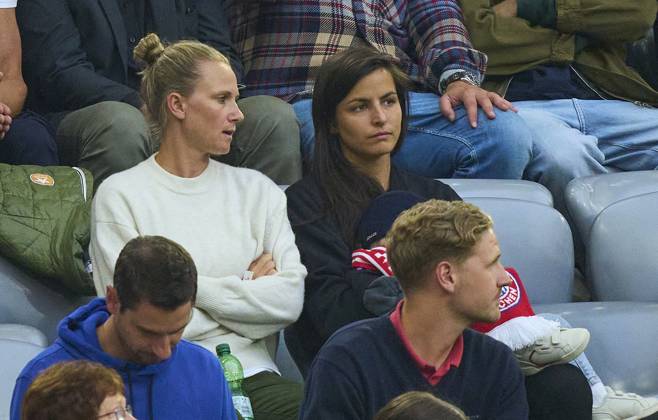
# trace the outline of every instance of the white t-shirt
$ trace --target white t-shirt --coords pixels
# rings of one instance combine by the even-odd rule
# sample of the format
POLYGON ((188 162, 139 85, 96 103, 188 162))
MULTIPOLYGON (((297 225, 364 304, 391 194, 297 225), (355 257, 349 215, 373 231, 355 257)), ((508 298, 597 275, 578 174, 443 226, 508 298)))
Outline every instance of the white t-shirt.
POLYGON ((17 0, 0 0, 0 9, 7 8, 15 8, 17 4, 17 0))

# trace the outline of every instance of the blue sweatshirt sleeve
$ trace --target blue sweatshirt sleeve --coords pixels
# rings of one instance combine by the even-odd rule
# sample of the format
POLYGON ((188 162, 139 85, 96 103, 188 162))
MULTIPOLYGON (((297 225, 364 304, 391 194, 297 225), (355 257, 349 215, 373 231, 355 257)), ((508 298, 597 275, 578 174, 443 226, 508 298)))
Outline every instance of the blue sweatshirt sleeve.
POLYGON ((222 376, 220 387, 221 391, 220 396, 220 403, 222 416, 221 419, 224 420, 237 420, 237 416, 233 404, 232 399, 232 395, 227 382, 222 376))
POLYGON ((21 415, 22 401, 25 394, 29 386, 32 382, 33 378, 23 374, 21 374, 16 381, 12 396, 10 412, 10 420, 21 420, 21 415))

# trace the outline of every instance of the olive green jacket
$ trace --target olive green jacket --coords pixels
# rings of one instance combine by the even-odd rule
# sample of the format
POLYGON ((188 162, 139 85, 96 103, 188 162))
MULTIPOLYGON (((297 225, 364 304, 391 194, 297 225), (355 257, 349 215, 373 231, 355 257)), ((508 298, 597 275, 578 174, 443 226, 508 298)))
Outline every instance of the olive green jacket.
POLYGON ((483 88, 504 95, 513 75, 540 65, 551 64, 571 65, 595 90, 605 95, 642 104, 658 105, 658 93, 645 82, 636 71, 625 64, 626 50, 625 44, 642 38, 652 26, 656 16, 657 0, 554 0, 555 19, 550 23, 543 22, 541 26, 519 17, 500 17, 495 14, 493 6, 503 0, 461 0, 465 23, 469 31, 474 46, 488 55, 489 60, 483 88), (586 44, 580 43, 583 37, 586 44))
POLYGON ((0 253, 11 261, 59 290, 64 287, 77 294, 84 295, 94 294, 93 282, 87 266, 88 259, 85 254, 88 246, 90 233, 90 209, 93 187, 91 174, 86 170, 78 168, 54 166, 43 167, 0 164, 0 253))

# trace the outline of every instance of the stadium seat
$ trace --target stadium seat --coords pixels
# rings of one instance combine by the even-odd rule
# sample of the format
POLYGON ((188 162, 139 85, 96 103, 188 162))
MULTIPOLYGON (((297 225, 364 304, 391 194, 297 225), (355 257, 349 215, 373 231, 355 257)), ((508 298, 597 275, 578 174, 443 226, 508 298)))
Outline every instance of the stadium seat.
POLYGON ((438 179, 451 186, 463 199, 467 200, 470 198, 504 198, 528 201, 553 207, 553 197, 547 188, 540 184, 534 182, 522 180, 475 179, 438 179))
POLYGON ((280 331, 278 339, 278 344, 275 357, 275 363, 279 369, 282 377, 286 378, 295 382, 301 383, 305 382, 295 362, 291 356, 287 347, 283 331, 280 331))
POLYGON ((612 204, 598 215, 590 231, 587 258, 588 275, 594 296, 599 300, 606 301, 625 300, 658 302, 658 192, 633 197, 612 204))
POLYGON ((585 246, 586 264, 586 277, 596 299, 605 301, 624 300, 639 300, 658 301, 658 283, 656 282, 658 247, 652 239, 658 227, 655 216, 655 202, 658 191, 658 171, 638 171, 608 174, 574 179, 568 185, 566 191, 566 201, 573 222, 585 246))
POLYGON ((616 203, 621 202, 630 198, 650 193, 658 192, 658 171, 636 171, 634 172, 622 172, 574 179, 566 186, 565 197, 569 213, 584 244, 588 245, 590 231, 595 220, 602 211, 616 203))
POLYGON ((0 338, 26 342, 42 347, 48 346, 48 340, 42 332, 35 328, 30 326, 19 324, 0 324, 0 338))
POLYGON ((574 268, 573 242, 570 229, 564 217, 552 207, 534 202, 513 199, 495 198, 467 198, 465 200, 478 206, 493 218, 495 231, 500 244, 503 264, 516 268, 533 303, 553 303, 570 302, 572 298, 574 268))
POLYGON ((534 307, 536 313, 554 313, 562 315, 574 327, 585 327, 591 332, 590 342, 585 352, 593 366, 605 385, 628 392, 633 392, 643 395, 658 395, 658 358, 654 347, 658 341, 658 303, 622 302, 581 302, 575 303, 538 305, 534 307))
POLYGON ((49 342, 53 342, 57 335, 56 328, 61 319, 79 305, 89 300, 89 298, 70 296, 61 291, 53 290, 20 269, 4 258, 0 256, 0 323, 6 323, 21 324, 34 327, 44 334, 49 342))
MULTIPOLYGON (((33 339, 39 336, 40 332, 31 327, 14 325, 10 327, 0 325, 0 420, 4 420, 9 419, 10 407, 12 394, 16 379, 25 365, 40 352, 41 352, 45 346, 33 343, 33 339), (15 334, 21 330, 26 336, 27 340, 22 340, 15 334)), ((41 335, 42 340, 46 338, 41 335)))

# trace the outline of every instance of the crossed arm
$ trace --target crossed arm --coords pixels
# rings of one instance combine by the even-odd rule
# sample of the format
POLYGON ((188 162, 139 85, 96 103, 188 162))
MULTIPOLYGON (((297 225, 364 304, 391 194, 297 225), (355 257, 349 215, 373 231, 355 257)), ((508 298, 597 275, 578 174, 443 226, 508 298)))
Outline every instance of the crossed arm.
POLYGON ((640 0, 629 2, 621 2, 612 0, 462 0, 460 2, 464 15, 464 20, 474 45, 489 56, 487 75, 508 75, 546 63, 567 63, 573 61, 577 52, 585 44, 629 42, 641 38, 652 25, 656 15, 656 0, 640 0))

